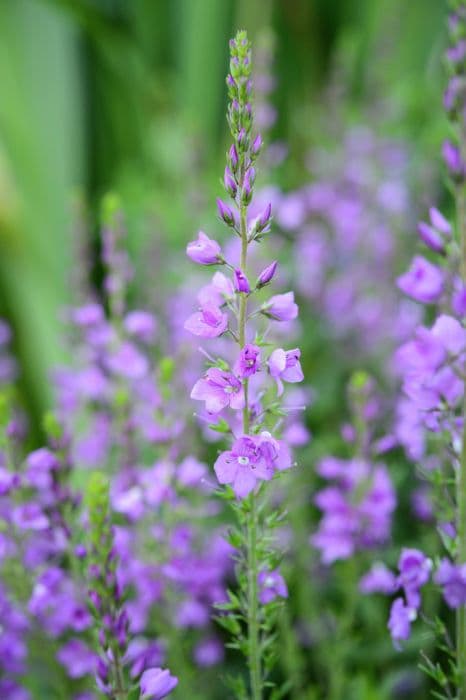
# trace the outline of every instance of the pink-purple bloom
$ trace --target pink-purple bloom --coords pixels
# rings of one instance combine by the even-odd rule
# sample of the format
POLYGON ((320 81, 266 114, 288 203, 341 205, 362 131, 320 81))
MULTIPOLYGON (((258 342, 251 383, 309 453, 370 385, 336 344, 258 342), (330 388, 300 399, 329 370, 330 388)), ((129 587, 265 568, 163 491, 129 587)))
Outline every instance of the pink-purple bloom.
POLYGON ((409 638, 411 630, 411 623, 416 619, 417 615, 416 611, 406 605, 402 598, 396 598, 391 606, 390 615, 388 623, 388 627, 392 638, 397 647, 401 641, 405 641, 409 638))
POLYGON ((415 256, 409 269, 406 273, 399 277, 397 282, 399 287, 403 292, 417 301, 428 304, 438 301, 443 291, 444 282, 442 273, 438 267, 430 262, 422 256, 415 256))
POLYGON ((228 316, 218 306, 208 301, 201 309, 190 316, 186 321, 184 325, 185 329, 197 336, 208 338, 212 338, 217 337, 225 332, 228 326, 228 316))
POLYGON ((298 348, 288 351, 278 348, 273 351, 269 358, 267 363, 269 368, 270 375, 274 378, 277 384, 279 397, 284 392, 283 381, 291 383, 296 383, 301 382, 304 378, 300 362, 301 351, 298 348))
POLYGON ((260 603, 264 605, 268 604, 279 598, 288 598, 288 589, 285 581, 278 569, 270 570, 261 571, 258 576, 259 596, 260 603))
POLYGON ((294 292, 291 291, 286 293, 273 296, 261 307, 262 313, 277 321, 290 321, 295 319, 298 314, 298 307, 294 299, 294 292))
POLYGON ((214 240, 209 238, 203 231, 199 231, 197 239, 188 243, 186 250, 188 256, 195 262, 202 265, 210 265, 217 264, 222 261, 221 249, 219 244, 214 240))
POLYGON ((257 373, 260 369, 260 348, 253 344, 246 344, 242 349, 238 360, 235 366, 235 370, 240 378, 248 378, 257 373))
POLYGON ((434 580, 442 589, 444 598, 448 606, 453 609, 466 605, 466 563, 458 565, 453 563, 448 558, 443 558, 440 563, 434 576, 434 580))
POLYGON ((161 700, 169 695, 178 684, 178 679, 170 674, 169 669, 156 668, 146 669, 142 675, 140 681, 141 700, 161 700))
POLYGON ((264 458, 263 452, 259 447, 259 439, 252 436, 243 436, 235 440, 231 449, 220 454, 215 463, 214 469, 220 484, 231 484, 236 496, 240 498, 246 497, 255 487, 257 480, 270 480, 274 472, 274 464, 264 458))
POLYGON ((218 413, 228 406, 236 410, 244 408, 244 391, 240 380, 232 373, 214 367, 207 370, 204 376, 199 379, 195 384, 191 392, 191 398, 205 402, 207 412, 215 414, 218 413))

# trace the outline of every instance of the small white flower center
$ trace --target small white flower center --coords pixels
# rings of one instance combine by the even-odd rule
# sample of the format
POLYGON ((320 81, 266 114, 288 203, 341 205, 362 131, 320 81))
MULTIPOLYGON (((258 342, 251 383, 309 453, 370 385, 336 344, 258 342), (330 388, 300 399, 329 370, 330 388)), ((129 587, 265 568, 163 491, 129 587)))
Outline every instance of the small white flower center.
POLYGON ((235 392, 235 388, 233 386, 229 385, 224 388, 225 393, 230 394, 235 392))
POLYGON ((244 456, 240 456, 239 458, 238 456, 238 462, 239 464, 244 466, 249 464, 249 458, 244 456))
POLYGON ((264 581, 264 586, 269 588, 274 587, 275 583, 274 579, 270 576, 267 576, 264 581))

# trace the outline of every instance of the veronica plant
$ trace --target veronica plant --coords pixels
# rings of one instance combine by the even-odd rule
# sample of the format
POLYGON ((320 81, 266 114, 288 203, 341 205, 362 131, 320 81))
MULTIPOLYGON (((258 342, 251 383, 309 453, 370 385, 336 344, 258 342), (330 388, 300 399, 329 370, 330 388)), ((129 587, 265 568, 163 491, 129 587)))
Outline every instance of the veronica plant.
POLYGON ((131 658, 129 651, 129 619, 124 603, 124 591, 118 580, 117 571, 118 557, 115 551, 110 509, 109 484, 107 479, 99 473, 94 473, 89 483, 88 492, 89 526, 89 551, 88 558, 89 592, 90 606, 94 617, 96 634, 96 645, 100 651, 96 666, 96 682, 102 694, 114 700, 127 700, 131 698, 143 700, 160 700, 168 696, 179 681, 166 669, 146 667, 137 685, 125 668, 131 658))
POLYGON ((261 700, 271 684, 270 673, 274 664, 273 633, 274 616, 280 599, 287 596, 287 588, 278 568, 278 561, 270 541, 270 532, 280 515, 266 510, 266 484, 278 473, 292 466, 292 459, 287 445, 273 434, 282 415, 281 400, 285 384, 303 380, 298 349, 270 348, 266 339, 271 322, 291 322, 299 312, 292 292, 273 296, 267 300, 260 299, 261 292, 272 280, 278 268, 274 260, 260 273, 255 282, 249 281, 248 252, 270 231, 271 209, 269 204, 255 219, 250 216, 249 207, 253 198, 256 175, 255 165, 262 143, 261 135, 255 134, 251 96, 251 48, 245 32, 241 30, 230 43, 230 73, 227 78, 229 99, 228 120, 233 142, 228 154, 223 183, 232 203, 217 200, 219 217, 240 239, 239 261, 234 265, 226 261, 219 244, 202 232, 187 247, 187 255, 200 265, 219 265, 231 274, 215 273, 212 285, 204 289, 200 308, 186 320, 185 327, 198 337, 211 339, 224 335, 232 339, 231 357, 210 358, 210 366, 194 386, 191 395, 193 399, 204 402, 214 429, 230 436, 231 446, 217 457, 214 468, 219 483, 227 486, 226 495, 233 501, 239 527, 231 533, 230 540, 237 551, 238 593, 230 593, 229 602, 221 606, 224 614, 218 619, 234 638, 231 644, 246 656, 249 670, 249 693, 242 678, 233 680, 232 684, 237 697, 261 700))
POLYGON ((431 622, 442 652, 447 655, 448 663, 442 665, 425 656, 424 668, 441 689, 441 698, 466 698, 466 421, 465 384, 466 332, 464 325, 466 309, 466 4, 463 0, 454 0, 449 21, 451 45, 446 52, 446 62, 450 74, 444 100, 453 138, 444 143, 443 154, 457 215, 457 223, 450 222, 433 206, 429 212, 429 220, 419 223, 418 233, 428 255, 416 255, 408 271, 398 278, 398 286, 405 294, 420 303, 435 308, 438 314, 431 326, 417 326, 412 338, 397 350, 396 364, 403 381, 402 413, 405 424, 405 446, 408 452, 422 461, 422 473, 433 483, 436 496, 435 507, 440 537, 447 555, 439 560, 417 549, 407 548, 400 553, 397 576, 383 569, 372 572, 373 584, 380 592, 397 593, 391 609, 389 627, 393 639, 398 646, 410 636, 411 626, 423 608, 422 591, 431 581, 441 587, 446 605, 456 611, 456 642, 450 638, 448 621, 442 617, 431 622))

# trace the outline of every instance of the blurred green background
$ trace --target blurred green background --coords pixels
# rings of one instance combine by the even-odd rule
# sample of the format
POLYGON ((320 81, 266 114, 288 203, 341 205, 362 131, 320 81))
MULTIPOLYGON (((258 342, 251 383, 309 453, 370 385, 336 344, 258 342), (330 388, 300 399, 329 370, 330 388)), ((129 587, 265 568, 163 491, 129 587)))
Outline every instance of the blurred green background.
POLYGON ((277 176, 285 190, 302 181, 304 149, 319 141, 326 116, 322 95, 336 69, 345 77, 344 119, 351 120, 389 93, 395 107, 389 128, 409 137, 419 152, 436 154, 441 132, 441 61, 446 3, 441 0, 195 0, 1 0, 0 7, 0 312, 13 323, 28 407, 37 415, 49 401, 46 373, 62 357, 60 310, 70 299, 74 236, 82 221, 80 202, 86 202, 90 235, 95 231, 99 199, 107 190, 118 190, 128 215, 130 243, 134 250, 143 250, 153 238, 183 249, 204 207, 214 214, 211 196, 216 191, 226 141, 224 112, 228 38, 240 27, 246 28, 253 40, 269 26, 276 36, 275 63, 278 85, 272 96, 279 115, 272 135, 287 142, 291 155, 277 176))

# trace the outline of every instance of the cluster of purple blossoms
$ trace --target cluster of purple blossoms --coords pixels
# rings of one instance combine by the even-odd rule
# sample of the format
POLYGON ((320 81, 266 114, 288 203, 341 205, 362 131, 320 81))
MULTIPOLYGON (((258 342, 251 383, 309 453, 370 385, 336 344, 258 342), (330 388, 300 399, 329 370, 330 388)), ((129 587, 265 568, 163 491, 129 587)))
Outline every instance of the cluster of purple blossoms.
POLYGON ((275 205, 277 223, 287 236, 293 236, 294 261, 299 292, 326 323, 326 334, 343 342, 346 351, 349 343, 358 358, 389 357, 391 349, 409 335, 420 316, 414 304, 406 300, 401 302, 391 283, 402 259, 404 247, 400 235, 412 221, 412 197, 407 183, 409 155, 405 143, 394 139, 383 140, 367 127, 357 127, 347 132, 337 151, 329 153, 326 149, 315 150, 310 154, 309 165, 314 181, 300 189, 286 194, 277 194, 275 205))
POLYGON ((408 548, 402 550, 398 563, 398 574, 394 573, 382 563, 376 563, 362 578, 360 582, 360 589, 363 594, 381 593, 387 595, 392 595, 398 592, 403 593, 403 597, 399 596, 392 603, 388 625, 392 638, 397 645, 410 637, 412 622, 417 619, 421 606, 421 588, 431 581, 441 588, 445 602, 452 610, 466 605, 466 565, 455 565, 451 560, 445 557, 441 559, 434 570, 433 562, 421 550, 408 548))
MULTIPOLYGON (((206 465, 185 452, 177 439, 187 424, 177 394, 173 360, 161 357, 157 341, 157 320, 150 312, 126 309, 126 292, 131 273, 116 215, 106 224, 103 245, 106 303, 90 299, 68 312, 75 365, 54 371, 57 400, 56 413, 47 418, 48 445, 22 457, 20 448, 11 450, 19 435, 18 420, 10 420, 5 430, 9 449, 0 444, 0 562, 5 575, 5 598, 19 615, 8 614, 6 602, 3 624, 4 637, 25 667, 30 628, 57 644, 56 661, 64 667, 70 683, 66 691, 73 699, 84 688, 91 699, 97 657, 92 639, 92 621, 80 571, 88 559, 80 535, 87 526, 80 493, 69 484, 86 484, 92 469, 97 465, 111 475, 110 503, 119 524, 114 528, 115 575, 117 588, 125 591, 125 622, 114 626, 113 633, 125 637, 124 661, 133 680, 139 677, 144 698, 163 698, 173 688, 173 678, 157 669, 174 650, 166 644, 166 634, 183 636, 185 649, 197 666, 205 668, 221 662, 224 649, 211 625, 212 605, 225 600, 225 582, 232 569, 231 547, 211 521, 220 508, 207 497, 212 490, 206 465), (27 571, 32 587, 21 595, 10 583, 7 573, 19 565, 27 571), (154 627, 154 609, 160 610, 160 622, 154 627)), ((0 666, 5 700, 30 697, 15 681, 18 665, 0 666)), ((104 685, 108 672, 100 662, 100 682, 104 685)))
MULTIPOLYGON (((268 285, 277 271, 277 261, 271 262, 258 276, 255 284, 251 285, 244 270, 226 261, 217 242, 200 232, 197 239, 187 245, 187 255, 199 265, 220 265, 232 270, 231 278, 221 272, 215 272, 211 284, 204 287, 198 296, 199 309, 186 320, 185 328, 198 337, 210 339, 229 334, 239 345, 236 357, 214 361, 192 388, 191 398, 203 402, 212 422, 219 419, 228 420, 235 438, 231 449, 221 454, 215 464, 215 471, 220 484, 231 484, 237 496, 243 498, 251 492, 258 481, 271 479, 275 472, 292 467, 292 459, 288 448, 283 442, 272 436, 265 423, 267 412, 262 404, 265 396, 264 379, 269 377, 276 383, 278 397, 284 392, 283 383, 297 383, 303 380, 299 349, 286 350, 280 347, 266 355, 267 344, 261 340, 268 332, 267 327, 261 332, 249 330, 242 343, 237 325, 241 304, 268 285), (235 416, 229 414, 228 409, 234 412, 253 411, 260 417, 251 428, 251 434, 238 434, 235 416)), ((251 199, 251 183, 255 177, 253 164, 260 146, 260 137, 256 137, 249 146, 243 146, 246 151, 238 156, 236 145, 230 149, 225 176, 226 188, 239 208, 251 199), (240 156, 244 165, 239 165, 240 156)), ((292 292, 275 295, 261 303, 249 316, 261 316, 271 322, 289 322, 297 318, 298 308, 292 292)), ((261 215, 250 222, 247 235, 250 242, 260 239, 269 227, 271 208, 267 205, 261 215)), ((219 200, 219 216, 239 234, 240 213, 219 200)))
POLYGON ((459 216, 458 231, 436 207, 430 207, 427 219, 419 224, 417 230, 424 249, 423 255, 416 255, 407 271, 398 278, 398 286, 411 300, 434 309, 436 313, 432 324, 417 326, 395 354, 395 367, 401 379, 403 395, 398 406, 398 418, 394 433, 409 457, 422 465, 424 474, 438 492, 435 515, 439 522, 439 531, 448 555, 434 564, 424 553, 416 549, 403 549, 398 565, 399 572, 397 576, 378 564, 360 581, 363 592, 404 593, 393 601, 388 626, 396 645, 410 637, 411 625, 421 607, 420 589, 430 580, 441 588, 445 602, 450 608, 459 609, 455 685, 459 685, 460 697, 466 692, 466 672, 463 659, 466 650, 461 641, 464 631, 463 609, 466 604, 466 557, 464 483, 466 465, 464 456, 465 424, 464 408, 466 341, 464 322, 466 311, 465 274, 464 187, 466 171, 461 154, 464 140, 466 55, 465 48, 466 9, 462 7, 450 19, 451 48, 447 51, 447 64, 451 71, 451 78, 445 94, 444 105, 454 130, 458 127, 458 143, 447 141, 443 148, 443 157, 455 196, 459 216), (429 454, 431 445, 436 449, 429 454))
POLYGON ((390 538, 392 517, 396 504, 395 492, 386 467, 378 463, 371 463, 358 459, 340 459, 333 457, 327 457, 321 461, 317 468, 318 474, 332 483, 317 493, 315 499, 316 504, 323 514, 318 530, 311 538, 311 542, 321 553, 323 563, 330 564, 336 560, 349 558, 361 549, 373 548, 383 544, 390 538))
POLYGON ((263 675, 259 636, 266 633, 266 613, 259 611, 258 603, 267 608, 275 599, 287 597, 287 585, 258 540, 260 524, 255 498, 263 492, 263 484, 294 465, 289 445, 277 436, 281 416, 288 414, 281 397, 286 385, 303 381, 299 348, 271 348, 270 335, 277 324, 290 324, 298 317, 298 308, 292 291, 267 297, 263 293, 276 275, 279 263, 273 261, 256 270, 254 279, 248 265, 248 256, 270 232, 272 209, 270 202, 253 203, 257 158, 262 147, 262 137, 254 134, 253 113, 251 102, 251 51, 245 32, 241 32, 230 42, 231 58, 227 84, 229 96, 228 119, 233 142, 228 152, 223 183, 231 202, 217 200, 219 218, 239 238, 238 242, 222 246, 203 232, 187 246, 187 256, 201 266, 219 265, 223 271, 216 271, 210 283, 202 288, 197 297, 199 307, 187 319, 183 327, 195 336, 215 341, 211 353, 203 352, 210 364, 192 388, 191 398, 204 404, 205 417, 212 431, 230 436, 231 446, 217 457, 213 467, 219 483, 230 486, 237 499, 236 511, 248 534, 239 533, 236 537, 241 565, 238 570, 243 603, 230 600, 224 609, 228 611, 237 610, 247 623, 248 647, 247 651, 252 698, 262 697, 263 675))

